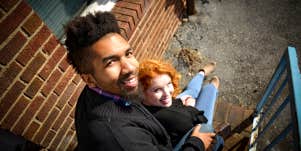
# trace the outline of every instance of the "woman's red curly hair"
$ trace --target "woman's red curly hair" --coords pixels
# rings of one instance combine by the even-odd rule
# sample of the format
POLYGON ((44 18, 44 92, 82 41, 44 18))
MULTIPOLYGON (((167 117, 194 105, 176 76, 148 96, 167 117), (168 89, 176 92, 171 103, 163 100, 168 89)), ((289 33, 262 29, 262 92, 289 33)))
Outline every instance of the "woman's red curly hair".
POLYGON ((181 90, 179 87, 179 81, 181 77, 181 76, 172 65, 171 63, 158 60, 147 59, 147 60, 142 61, 139 65, 139 72, 138 79, 139 77, 139 82, 143 88, 143 90, 146 90, 151 84, 151 80, 155 77, 162 74, 167 74, 171 77, 171 81, 174 87, 174 92, 172 95, 174 99, 181 91, 181 90))

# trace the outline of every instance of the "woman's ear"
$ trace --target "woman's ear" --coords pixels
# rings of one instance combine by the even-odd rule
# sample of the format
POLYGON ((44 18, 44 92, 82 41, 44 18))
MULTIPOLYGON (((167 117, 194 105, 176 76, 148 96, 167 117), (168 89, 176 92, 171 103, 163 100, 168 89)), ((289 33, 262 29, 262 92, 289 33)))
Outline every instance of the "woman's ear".
POLYGON ((83 74, 79 75, 81 76, 83 80, 88 86, 89 87, 91 88, 96 87, 97 83, 93 76, 90 74, 83 74))

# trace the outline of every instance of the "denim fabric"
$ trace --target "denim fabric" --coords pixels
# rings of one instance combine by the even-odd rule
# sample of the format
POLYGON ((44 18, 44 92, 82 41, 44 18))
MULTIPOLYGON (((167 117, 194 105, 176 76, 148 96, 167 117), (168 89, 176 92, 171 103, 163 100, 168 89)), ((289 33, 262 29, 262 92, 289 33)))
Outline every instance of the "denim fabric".
MULTIPOLYGON (((215 143, 213 145, 213 151, 221 151, 223 147, 224 143, 224 141, 222 137, 218 135, 216 135, 215 139, 215 143)), ((193 130, 193 128, 187 132, 182 138, 179 142, 173 149, 173 151, 179 151, 181 147, 185 142, 186 140, 191 134, 193 130)), ((200 132, 214 132, 214 130, 211 124, 201 124, 200 132)))
POLYGON ((218 94, 218 90, 215 88, 213 84, 208 84, 202 87, 204 78, 204 75, 199 73, 197 74, 196 74, 188 84, 185 90, 176 97, 177 98, 181 98, 182 96, 189 95, 196 99, 196 103, 195 107, 199 110, 205 111, 204 112, 205 117, 208 119, 207 125, 208 124, 212 124, 213 120, 214 110, 216 99, 218 94))

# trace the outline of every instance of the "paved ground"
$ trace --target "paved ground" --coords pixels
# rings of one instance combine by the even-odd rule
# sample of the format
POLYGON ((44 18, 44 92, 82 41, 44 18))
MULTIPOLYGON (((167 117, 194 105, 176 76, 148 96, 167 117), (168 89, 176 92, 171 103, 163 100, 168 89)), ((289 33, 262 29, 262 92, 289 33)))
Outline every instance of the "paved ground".
POLYGON ((216 61, 218 64, 215 74, 221 78, 221 84, 218 101, 229 102, 251 108, 255 106, 272 75, 276 67, 281 56, 288 45, 292 45, 296 47, 299 54, 301 49, 301 0, 266 0, 262 1, 238 0, 210 0, 209 4, 203 5, 197 0, 197 6, 198 14, 189 18, 190 21, 182 24, 173 38, 168 49, 165 54, 165 58, 171 58, 177 68, 182 72, 183 80, 184 85, 197 70, 203 64, 207 61, 212 60, 216 61))

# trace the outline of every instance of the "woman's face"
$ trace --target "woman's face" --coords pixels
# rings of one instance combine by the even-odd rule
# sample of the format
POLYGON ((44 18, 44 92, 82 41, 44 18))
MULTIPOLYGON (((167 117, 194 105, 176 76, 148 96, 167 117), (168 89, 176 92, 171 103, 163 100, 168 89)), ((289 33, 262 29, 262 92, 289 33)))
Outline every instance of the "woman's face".
POLYGON ((144 92, 144 99, 143 103, 146 105, 153 106, 167 107, 171 106, 172 102, 172 95, 174 91, 174 88, 169 75, 167 74, 162 74, 157 76, 151 80, 151 84, 144 92))

